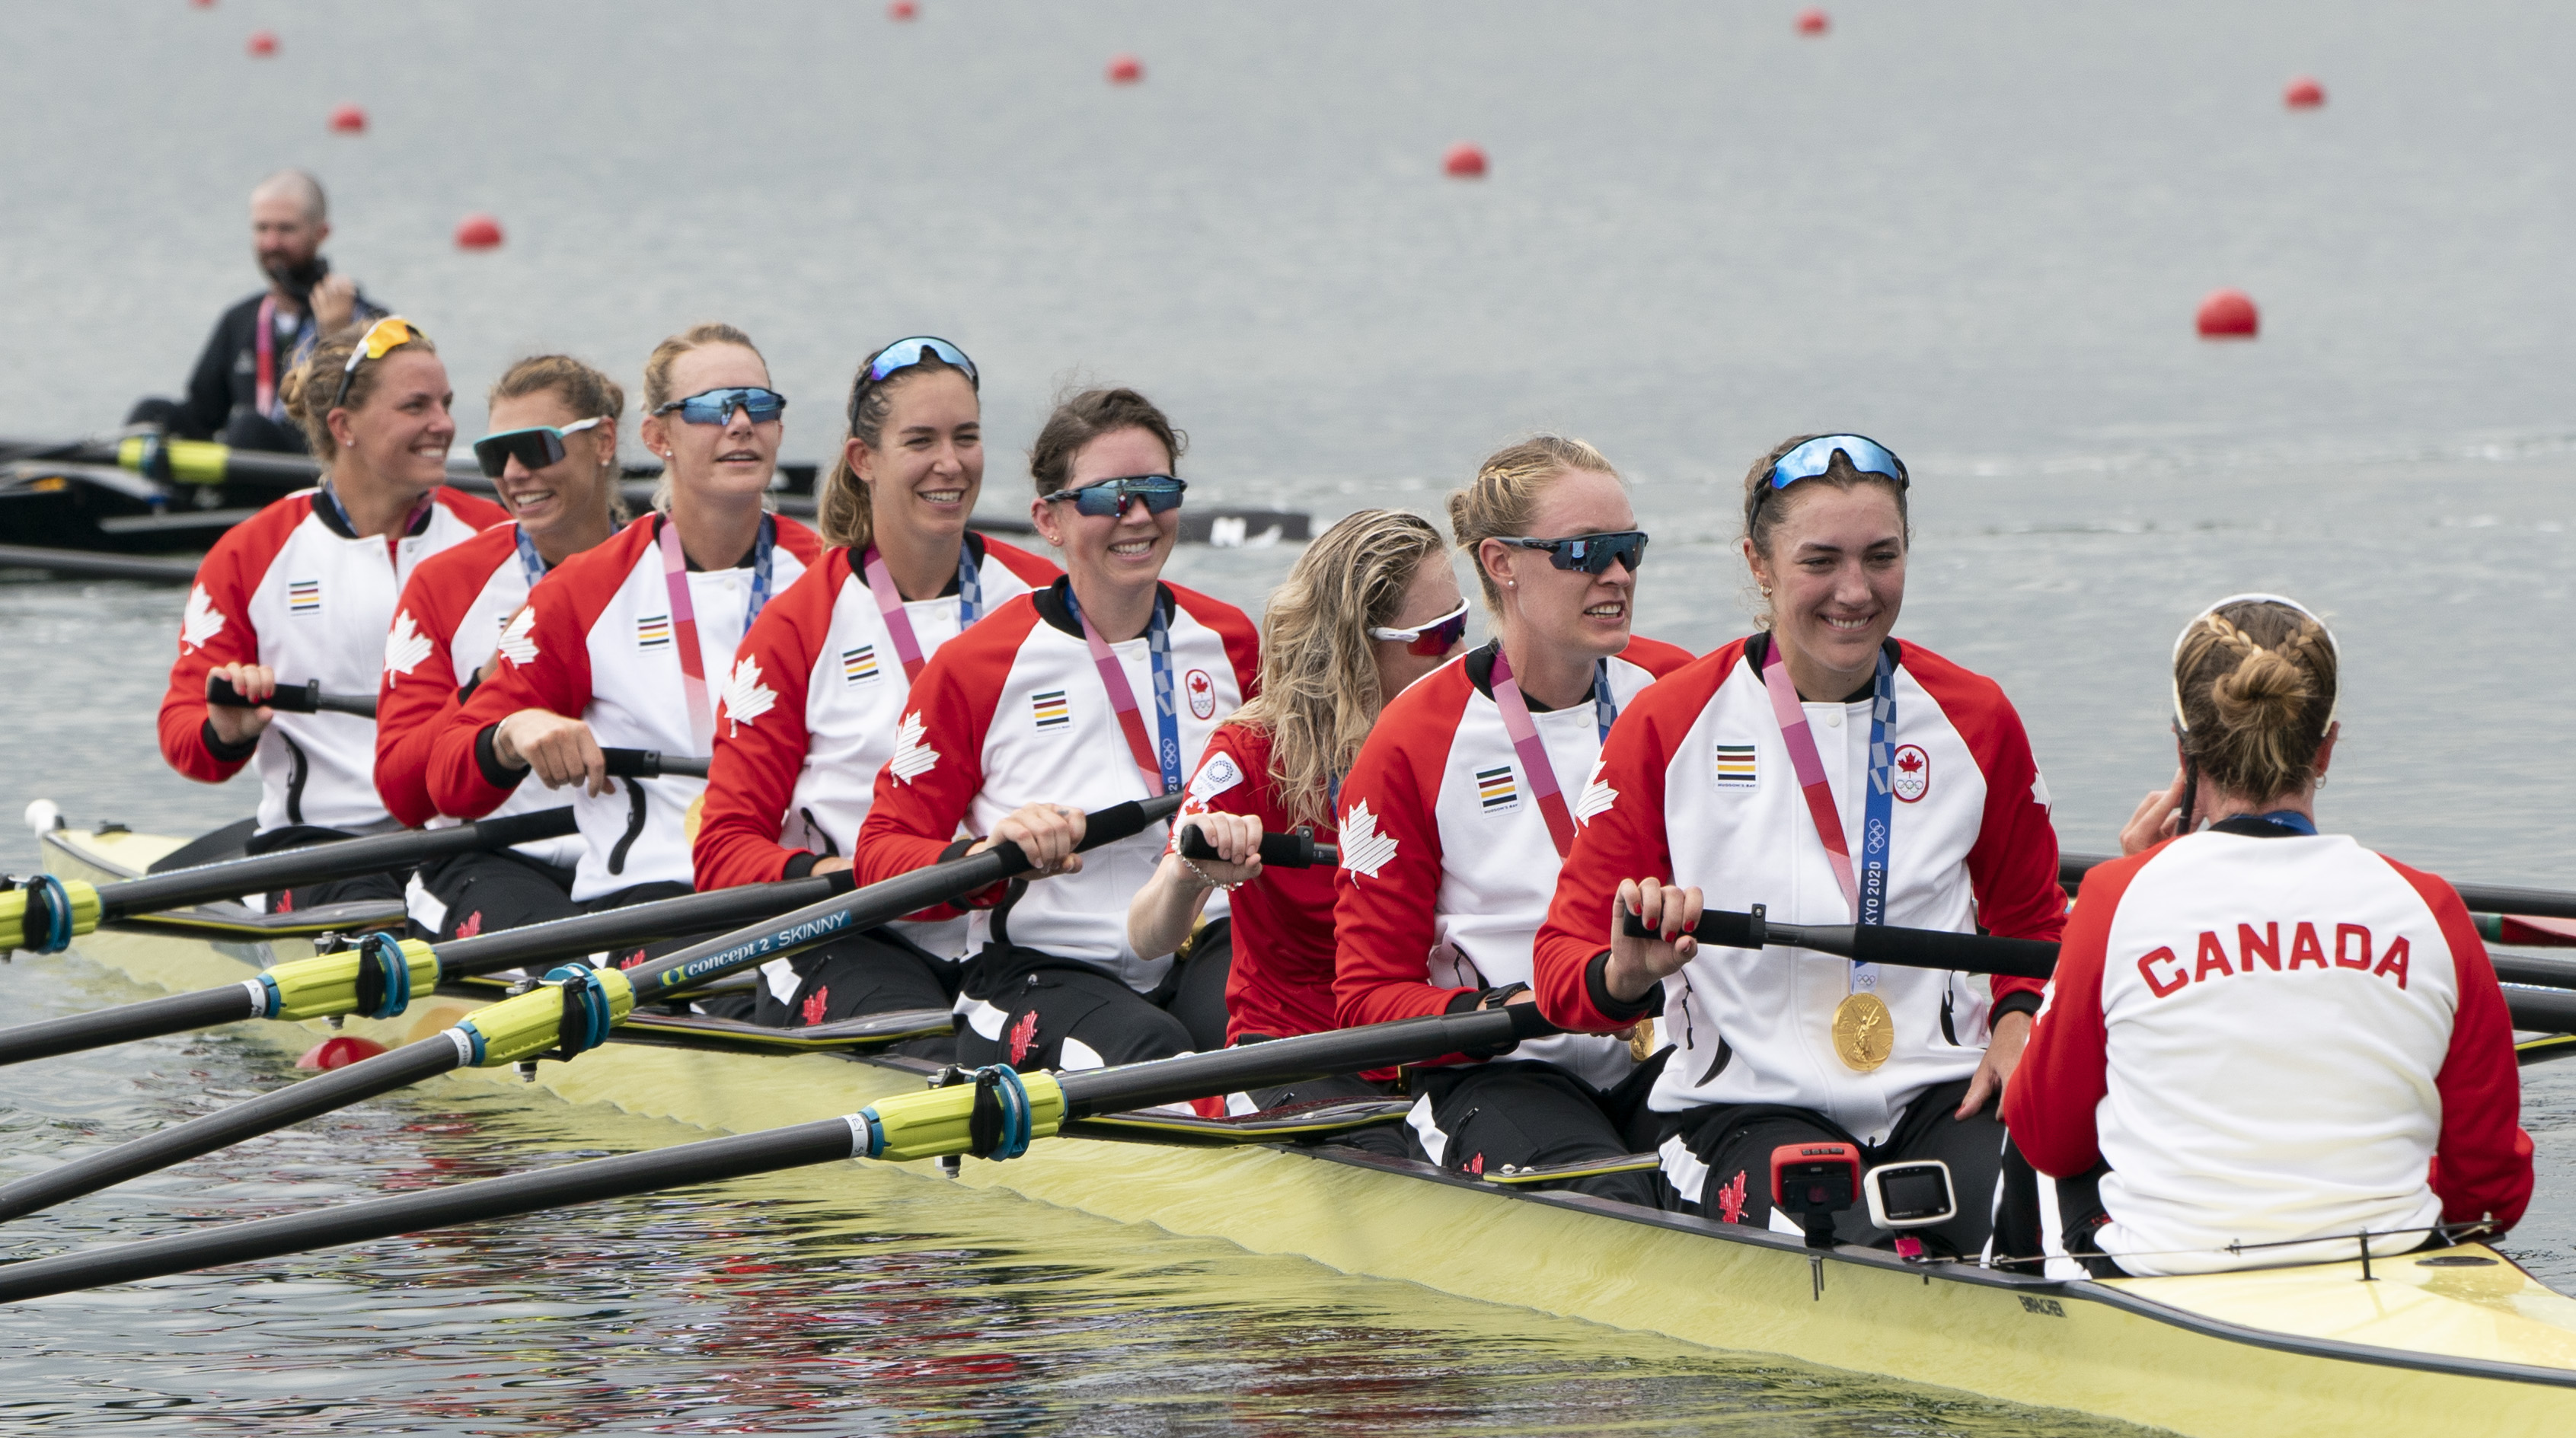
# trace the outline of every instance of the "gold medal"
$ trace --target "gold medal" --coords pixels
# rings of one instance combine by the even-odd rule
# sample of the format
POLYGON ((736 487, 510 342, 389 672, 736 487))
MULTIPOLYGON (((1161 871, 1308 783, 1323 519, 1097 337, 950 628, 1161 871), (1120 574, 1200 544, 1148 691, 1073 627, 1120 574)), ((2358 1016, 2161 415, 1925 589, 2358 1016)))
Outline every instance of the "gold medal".
POLYGON ((693 846, 701 825, 705 795, 703 791, 691 800, 684 813, 683 824, 684 837, 693 846))
POLYGON ((1653 1057, 1657 1047, 1654 1023, 1652 1017, 1640 1018, 1631 1029, 1628 1036, 1628 1048, 1633 1060, 1642 1063, 1653 1057))
POLYGON ((1832 1023, 1832 1036, 1837 1056, 1849 1068, 1861 1072, 1873 1071, 1885 1063, 1893 1051, 1892 1019, 1886 1004, 1873 993, 1858 992, 1847 995, 1837 1006, 1832 1023))

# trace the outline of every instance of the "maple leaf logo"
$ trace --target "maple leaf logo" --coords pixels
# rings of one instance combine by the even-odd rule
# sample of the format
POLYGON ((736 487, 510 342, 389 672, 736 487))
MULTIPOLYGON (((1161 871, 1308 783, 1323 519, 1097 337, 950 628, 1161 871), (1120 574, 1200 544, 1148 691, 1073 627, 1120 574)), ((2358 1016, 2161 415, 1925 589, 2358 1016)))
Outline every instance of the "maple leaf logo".
POLYGON ((1604 776, 1606 761, 1596 759, 1587 782, 1572 811, 1572 817, 1580 824, 1587 826, 1590 819, 1613 808, 1618 796, 1617 791, 1606 783, 1604 776))
POLYGON ((1363 799, 1353 805, 1340 832, 1342 867, 1375 878, 1381 867, 1395 856, 1399 845, 1395 837, 1378 834, 1376 818, 1363 799))
POLYGON ((899 727, 897 748, 888 762, 888 768, 901 780, 907 783, 934 766, 941 755, 925 744, 925 730, 919 710, 915 710, 904 717, 899 727))
POLYGON ((1746 1207, 1747 1189, 1747 1176, 1745 1171, 1739 1171, 1719 1192, 1719 1213, 1722 1221, 1729 1223, 1741 1223, 1746 1207))
POLYGON ((762 676, 755 656, 745 655, 735 665, 725 687, 722 700, 726 716, 733 726, 732 732, 738 734, 741 725, 751 723, 774 706, 777 694, 761 682, 762 676))
POLYGON ((501 634, 497 646, 499 652, 514 664, 523 666, 532 663, 540 651, 533 638, 533 628, 535 617, 533 606, 523 606, 512 618, 501 634))
POLYGON ((421 631, 407 609, 399 613, 387 637, 385 649, 385 670, 390 675, 408 675, 432 651, 431 641, 421 631))
POLYGON ((818 989, 806 998, 801 1007, 801 1018, 804 1026, 813 1026, 823 1023, 828 1010, 828 985, 818 989))
POLYGON ((1910 751, 1898 754, 1894 762, 1897 770, 1910 774, 1917 772, 1924 767, 1925 759, 1919 754, 1910 751))
POLYGON ((184 612, 181 641, 183 648, 201 648, 225 627, 226 617, 216 608, 208 590, 201 584, 193 588, 184 612))
POLYGON ((1022 1017, 1010 1027, 1006 1036, 1008 1040, 1010 1063, 1015 1067, 1023 1063, 1036 1041, 1038 1026, 1038 1014, 1034 1009, 1023 1013, 1022 1017))

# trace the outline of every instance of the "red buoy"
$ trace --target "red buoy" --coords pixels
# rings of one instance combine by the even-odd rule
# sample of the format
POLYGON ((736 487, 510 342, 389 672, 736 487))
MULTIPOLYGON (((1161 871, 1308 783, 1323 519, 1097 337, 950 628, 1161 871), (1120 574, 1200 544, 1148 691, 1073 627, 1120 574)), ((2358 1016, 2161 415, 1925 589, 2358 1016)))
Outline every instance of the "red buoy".
POLYGON ((1444 158, 1444 170, 1447 175, 1454 178, 1482 178, 1487 174, 1488 162, 1485 152, 1473 143, 1461 142, 1448 150, 1444 158))
POLYGON ((901 22, 914 20, 917 16, 917 7, 913 0, 892 0, 888 7, 888 14, 890 19, 901 22))
POLYGON ((215 5, 215 0, 191 0, 191 4, 196 8, 211 8, 215 5))
POLYGON ((1795 23, 1798 33, 1809 36, 1818 36, 1827 33, 1830 27, 1830 19, 1823 9, 1810 9, 1798 14, 1795 23))
POLYGON ((2203 338, 2254 338, 2259 332, 2259 315, 2254 301, 2243 291, 2232 288, 2222 288, 2209 294, 2200 304, 2196 317, 2197 332, 2203 338))
POLYGON ((350 134, 361 134, 367 129, 368 120, 365 111, 355 104, 344 104, 333 111, 328 124, 334 132, 350 134))
POLYGON ((486 249, 499 246, 503 241, 502 231, 496 219, 490 215, 478 212, 468 215, 457 224, 454 236, 455 244, 462 249, 486 249))
POLYGON ((2325 101, 2325 93, 2321 84, 2312 77, 2300 76, 2295 78, 2285 87, 2283 98, 2285 106, 2293 109, 2321 107, 2325 101))
POLYGON ((327 1038, 299 1057, 296 1062, 296 1068, 312 1070, 333 1070, 388 1052, 384 1046, 362 1037, 341 1034, 327 1038))
POLYGON ((279 43, 273 32, 262 30, 251 33, 246 42, 246 52, 253 57, 272 57, 276 52, 279 43))
POLYGON ((1129 54, 1120 54, 1110 59, 1106 72, 1108 80, 1113 84, 1126 85, 1140 82, 1145 72, 1139 58, 1129 54))

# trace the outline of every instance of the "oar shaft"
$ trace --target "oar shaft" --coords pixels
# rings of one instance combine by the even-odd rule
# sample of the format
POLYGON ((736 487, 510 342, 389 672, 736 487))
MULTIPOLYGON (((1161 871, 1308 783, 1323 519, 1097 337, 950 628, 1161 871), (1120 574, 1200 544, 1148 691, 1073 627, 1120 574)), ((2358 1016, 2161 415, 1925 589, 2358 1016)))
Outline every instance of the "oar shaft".
POLYGON ((548 961, 598 953, 674 935, 748 925, 790 909, 821 902, 850 890, 846 870, 839 874, 712 891, 452 940, 436 946, 442 979, 481 976, 548 961))
POLYGON ((0 1030, 0 1065, 14 1064, 239 1021, 256 1015, 259 1007, 244 984, 229 985, 125 1005, 97 1012, 35 1022, 0 1030))
POLYGON ((1560 1032, 1530 1002, 1452 1015, 1437 1015, 1243 1045, 1214 1052, 1058 1075, 1069 1120, 1435 1059, 1460 1052, 1501 1050, 1518 1041, 1560 1032))
POLYGON ((172 908, 410 866, 463 853, 482 851, 575 833, 574 810, 565 808, 487 819, 446 829, 400 833, 300 847, 265 855, 172 871, 101 886, 102 922, 172 908))

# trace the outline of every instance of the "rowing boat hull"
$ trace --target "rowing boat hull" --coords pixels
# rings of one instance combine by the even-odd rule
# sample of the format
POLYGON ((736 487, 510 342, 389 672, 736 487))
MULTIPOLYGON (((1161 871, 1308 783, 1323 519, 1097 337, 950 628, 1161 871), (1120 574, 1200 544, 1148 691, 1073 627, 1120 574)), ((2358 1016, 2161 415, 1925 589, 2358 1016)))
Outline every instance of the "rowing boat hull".
MULTIPOLYGON (((1768 1353, 2035 1405, 2075 1409, 2196 1434, 2343 1435, 2358 1431, 2576 1432, 2576 1304, 2477 1245, 2449 1254, 2497 1261, 2471 1268, 2380 1259, 2366 1283, 2357 1262, 2194 1278, 2053 1282, 1945 1266, 1926 1271, 1874 1252, 1840 1250, 1817 1261, 1793 1238, 1561 1194, 1529 1194, 1344 1150, 1254 1146, 1212 1149, 1063 1138, 1010 1163, 967 1162, 959 1181, 1097 1215, 1230 1242, 1257 1253, 1304 1257, 1348 1273, 1413 1282, 1456 1296, 1660 1334, 1711 1348, 1768 1353)), ((570 1103, 600 1103, 709 1130, 739 1132, 832 1117, 920 1085, 918 1068, 820 1053, 763 1054, 617 1042, 571 1063, 538 1063, 533 1084, 570 1103)), ((310 950, 299 938, 242 943, 170 933, 101 933, 80 941, 84 957, 171 990, 209 987, 310 950)), ((52 872, 104 882, 133 872, 174 840, 56 831, 44 844, 52 872)), ((438 994, 393 1021, 350 1020, 347 1030, 392 1046, 438 1033, 482 1001, 438 994)), ((308 1045, 322 1025, 251 1024, 284 1048, 308 1045)), ((440 1082, 519 1085, 510 1069, 465 1070, 440 1082)))

